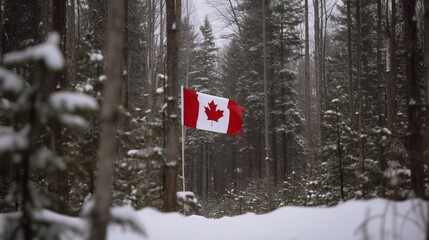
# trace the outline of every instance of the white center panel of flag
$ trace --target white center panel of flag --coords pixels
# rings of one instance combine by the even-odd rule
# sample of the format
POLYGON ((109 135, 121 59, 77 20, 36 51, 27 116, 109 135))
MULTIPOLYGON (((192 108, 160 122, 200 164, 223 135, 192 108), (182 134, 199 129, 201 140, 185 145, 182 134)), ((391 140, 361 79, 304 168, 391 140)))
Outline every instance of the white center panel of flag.
POLYGON ((217 132, 226 133, 228 129, 229 120, 230 114, 228 107, 228 99, 205 94, 201 93, 196 93, 198 94, 199 108, 198 118, 196 127, 200 129, 217 132), (206 112, 206 108, 213 110, 209 104, 213 101, 216 106, 216 110, 223 111, 223 116, 217 119, 217 121, 209 120, 206 112))

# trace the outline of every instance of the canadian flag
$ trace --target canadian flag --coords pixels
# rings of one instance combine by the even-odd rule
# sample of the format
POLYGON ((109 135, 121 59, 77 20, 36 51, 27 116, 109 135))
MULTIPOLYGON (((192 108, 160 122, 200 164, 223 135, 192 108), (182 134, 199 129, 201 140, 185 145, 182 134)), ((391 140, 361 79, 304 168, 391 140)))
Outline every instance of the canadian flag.
POLYGON ((244 113, 244 109, 239 105, 233 101, 225 98, 210 95, 193 91, 182 87, 182 125, 189 127, 210 131, 231 134, 240 134, 243 132, 242 127, 242 120, 241 118, 244 113))

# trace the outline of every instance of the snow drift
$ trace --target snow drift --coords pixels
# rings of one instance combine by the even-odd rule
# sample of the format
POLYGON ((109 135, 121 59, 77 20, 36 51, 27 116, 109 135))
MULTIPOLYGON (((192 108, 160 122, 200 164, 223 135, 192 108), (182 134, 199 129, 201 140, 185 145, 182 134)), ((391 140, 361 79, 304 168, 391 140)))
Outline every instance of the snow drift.
MULTIPOLYGON (((184 216, 178 213, 163 213, 150 208, 131 212, 124 207, 124 214, 141 223, 147 236, 132 231, 124 225, 112 224, 109 228, 108 239, 113 240, 117 239, 126 240, 148 239, 153 240, 188 240, 192 239, 205 240, 219 240, 234 239, 259 240, 263 239, 276 240, 358 240, 390 240, 394 239, 419 240, 425 239, 428 216, 428 203, 421 200, 410 200, 402 202, 395 202, 379 199, 364 201, 349 201, 333 207, 283 207, 266 214, 258 215, 251 213, 233 217, 225 217, 218 219, 208 219, 201 216, 184 216)), ((54 217, 54 221, 63 221, 64 225, 74 225, 73 229, 80 229, 87 228, 87 222, 81 218, 65 217, 54 217)), ((4 227, 4 220, 7 214, 2 214, 0 218, 0 237, 4 227)), ((63 235, 70 237, 70 233, 63 235)))

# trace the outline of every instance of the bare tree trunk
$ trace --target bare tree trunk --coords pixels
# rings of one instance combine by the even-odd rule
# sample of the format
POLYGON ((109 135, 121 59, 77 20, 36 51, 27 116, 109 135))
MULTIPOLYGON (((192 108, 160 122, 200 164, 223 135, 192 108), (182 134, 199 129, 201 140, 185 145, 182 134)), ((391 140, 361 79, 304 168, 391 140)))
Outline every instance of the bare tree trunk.
POLYGON ((396 109, 396 83, 397 61, 396 52, 397 46, 396 35, 397 9, 396 4, 396 0, 391 0, 391 6, 392 10, 391 13, 391 17, 390 48, 390 80, 389 87, 390 95, 389 93, 390 98, 389 102, 390 108, 390 112, 388 117, 390 118, 390 124, 389 129, 395 130, 395 127, 397 110, 396 109))
MULTIPOLYGON (((379 91, 378 97, 379 121, 380 127, 384 125, 383 119, 383 115, 384 109, 383 111, 384 104, 382 92, 383 92, 382 86, 383 80, 383 74, 382 51, 382 4, 381 0, 377 0, 377 71, 379 91)), ((379 156, 380 168, 381 172, 385 171, 387 167, 387 163, 384 154, 384 147, 379 144, 380 149, 379 152, 380 152, 379 156)), ((380 184, 382 188, 382 195, 384 198, 386 191, 387 183, 382 175, 380 178, 380 184)))
MULTIPOLYGON (((66 0, 58 0, 53 2, 53 14, 52 18, 54 31, 58 32, 61 38, 60 47, 64 55, 66 50, 67 37, 66 39, 67 31, 66 24, 67 20, 66 15, 66 0)), ((69 188, 68 181, 68 175, 67 171, 60 170, 56 170, 55 185, 55 191, 57 199, 57 203, 55 207, 58 212, 64 212, 66 208, 66 201, 68 197, 69 188)), ((52 143, 53 149, 56 155, 62 156, 64 151, 63 147, 63 143, 62 128, 53 129, 52 138, 52 143)), ((68 85, 67 80, 65 75, 65 71, 59 71, 54 74, 52 84, 50 88, 51 91, 54 91, 58 89, 66 89, 68 85)))
MULTIPOLYGON (((425 72, 424 78, 426 82, 426 98, 427 108, 429 108, 429 0, 424 0, 424 50, 425 72)), ((426 123, 427 129, 426 134, 426 138, 429 139, 429 110, 426 111, 427 117, 426 115, 427 125, 426 123)), ((426 144, 427 148, 428 153, 429 151, 429 144, 426 144)), ((429 233, 428 236, 429 238, 429 233)))
MULTIPOLYGON (((424 75, 424 80, 426 83, 426 106, 427 110, 429 107, 429 0, 425 0, 423 1, 424 7, 424 64, 425 68, 424 75)), ((426 126, 426 139, 427 143, 429 143, 429 110, 428 110, 426 112, 426 118, 427 122, 426 126)), ((428 153, 429 151, 429 144, 427 144, 426 143, 427 149, 428 153)))
MULTIPOLYGON (((304 97, 305 107, 306 129, 306 133, 307 149, 311 148, 311 96, 310 73, 309 64, 310 66, 309 43, 309 9, 308 0, 305 0, 305 48, 304 71, 304 97)), ((310 151, 307 151, 307 163, 311 164, 310 151)))
POLYGON ((389 10, 388 1, 386 1, 386 7, 387 37, 388 35, 387 44, 387 54, 386 58, 387 62, 387 69, 388 75, 386 91, 387 91, 387 126, 389 130, 395 132, 396 115, 396 74, 397 70, 396 57, 396 20, 397 11, 396 4, 396 0, 391 0, 391 16, 389 20, 389 10))
POLYGON ((75 19, 76 21, 75 10, 76 10, 75 5, 75 0, 66 0, 70 2, 67 5, 67 40, 66 38, 67 46, 67 50, 66 50, 68 62, 67 67, 67 77, 69 86, 74 86, 75 82, 75 63, 76 35, 75 37, 76 28, 75 19))
POLYGON ((327 101, 326 94, 327 94, 326 77, 326 68, 325 70, 326 62, 326 55, 327 33, 328 22, 332 15, 332 12, 336 4, 330 9, 329 14, 327 8, 326 0, 323 0, 323 10, 325 14, 325 18, 321 20, 324 22, 324 23, 322 31, 322 37, 323 35, 322 42, 321 67, 322 71, 321 78, 322 78, 323 90, 323 96, 322 100, 327 101))
POLYGON ((312 146, 312 154, 314 159, 316 159, 315 153, 315 149, 318 143, 318 140, 321 136, 321 130, 320 132, 321 126, 320 122, 321 120, 321 100, 322 96, 321 91, 321 64, 320 66, 321 60, 321 42, 322 36, 321 38, 320 9, 319 4, 321 0, 313 0, 314 14, 314 36, 315 46, 314 50, 315 78, 314 84, 316 91, 316 111, 315 118, 313 122, 314 126, 311 127, 313 135, 312 134, 311 138, 313 142, 311 148, 312 146))
POLYGON ((241 29, 241 25, 238 19, 235 8, 234 7, 231 0, 228 0, 230 7, 230 9, 233 15, 234 21, 237 26, 239 35, 240 37, 242 36, 241 29))
MULTIPOLYGON (((429 0, 424 0, 424 48, 425 70, 426 92, 426 104, 427 102, 426 109, 428 109, 429 107, 429 0)), ((429 110, 426 110, 426 143, 426 152, 429 152, 429 110)), ((429 240, 429 220, 426 227, 426 240, 429 240)), ((428 210, 428 214, 429 216, 429 212, 428 210)))
POLYGON ((112 201, 112 190, 113 166, 117 152, 117 141, 116 137, 119 117, 118 107, 121 101, 121 87, 122 81, 121 70, 121 66, 118 61, 121 57, 123 49, 124 6, 122 0, 111 0, 109 8, 108 25, 107 58, 107 65, 106 74, 107 80, 104 91, 103 96, 104 103, 102 108, 101 119, 102 123, 100 149, 99 152, 100 156, 96 183, 95 204, 92 217, 91 239, 104 240, 106 237, 106 231, 110 216, 110 208, 112 201))
POLYGON ((0 14, 0 24, 1 22, 0 27, 0 55, 2 58, 3 54, 3 37, 4 33, 3 24, 3 0, 0 0, 0 5, 1 9, 0 14))
MULTIPOLYGON (((21 200, 22 214, 21 221, 21 225, 23 229, 24 239, 27 240, 33 240, 33 228, 32 224, 33 220, 31 211, 34 206, 34 200, 30 191, 30 156, 32 151, 34 151, 33 141, 31 141, 29 146, 27 150, 23 153, 22 160, 21 179, 20 179, 22 199, 21 200)), ((28 122, 30 125, 30 134, 29 132, 30 139, 34 134, 34 130, 36 119, 36 109, 35 104, 37 96, 37 93, 32 93, 30 98, 31 102, 29 114, 28 118, 28 122)), ((40 80, 41 76, 36 76, 36 80, 40 80)))
MULTIPOLYGON (((363 123, 362 100, 362 90, 361 67, 361 12, 361 7, 360 0, 356 0, 356 10, 357 32, 357 41, 356 45, 357 59, 357 73, 358 95, 358 110, 359 114, 358 121, 359 146, 359 158, 361 162, 361 174, 363 175, 365 172, 364 150, 362 134, 363 132, 363 123)), ((364 198, 365 196, 365 179, 362 175, 361 179, 362 183, 362 192, 364 198)))
POLYGON ((202 146, 203 151, 202 152, 202 189, 202 197, 203 199, 207 199, 207 190, 206 192, 207 186, 207 174, 208 176, 207 169, 207 142, 204 142, 202 146))
POLYGON ((322 126, 321 127, 322 118, 322 114, 321 114, 325 92, 324 91, 324 70, 323 66, 324 62, 324 40, 325 36, 324 33, 325 23, 324 18, 327 18, 326 14, 328 14, 323 10, 326 10, 325 6, 326 2, 325 1, 327 0, 318 0, 320 1, 319 10, 320 15, 319 20, 319 54, 318 52, 319 58, 319 81, 318 86, 319 96, 318 98, 320 111, 319 109, 319 114, 318 118, 320 122, 319 121, 320 140, 322 136, 322 130, 321 132, 322 126))
POLYGON ((355 115, 353 100, 354 91, 352 63, 352 40, 351 33, 352 29, 351 18, 351 6, 352 0, 347 0, 347 43, 348 65, 348 70, 349 92, 349 107, 351 126, 352 130, 354 130, 355 121, 354 120, 354 113, 355 115))
POLYGON ((424 178, 424 163, 422 153, 423 151, 421 131, 421 111, 420 107, 421 105, 419 91, 419 79, 417 76, 417 68, 418 64, 417 59, 417 21, 415 20, 416 16, 416 0, 409 0, 404 1, 405 21, 405 54, 407 59, 406 64, 406 71, 408 86, 408 113, 409 127, 408 125, 409 133, 409 157, 411 165, 411 177, 412 187, 415 193, 416 197, 425 199, 424 178))
MULTIPOLYGON (((157 12, 156 4, 156 0, 148 0, 148 28, 149 34, 148 32, 147 49, 147 80, 148 84, 147 93, 148 94, 147 99, 148 104, 147 109, 152 109, 156 104, 156 99, 154 95, 154 91, 156 88, 156 69, 155 52, 156 46, 155 44, 156 38, 155 34, 156 30, 156 10, 157 12)), ((147 140, 152 141, 151 138, 147 140)))
POLYGON ((339 111, 338 102, 336 102, 336 114, 337 142, 337 153, 339 164, 340 185, 340 190, 341 198, 344 202, 345 199, 344 186, 344 176, 343 165, 342 154, 341 137, 341 133, 340 135, 341 130, 340 128, 339 111))
POLYGON ((181 0, 172 1, 166 0, 166 8, 167 14, 166 18, 167 40, 167 77, 168 75, 167 84, 167 137, 166 139, 167 155, 166 163, 164 167, 166 180, 165 187, 164 210, 167 212, 175 211, 176 207, 177 175, 178 146, 177 105, 177 99, 178 95, 177 90, 178 86, 178 64, 179 40, 181 17, 181 0))
MULTIPOLYGON (((129 12, 128 5, 129 0, 123 0, 124 10, 124 26, 123 41, 124 43, 122 55, 122 78, 123 84, 122 82, 121 101, 121 106, 125 109, 123 110, 128 111, 128 89, 128 62, 129 64, 128 57, 128 20, 129 12)), ((119 125, 120 129, 124 129, 126 124, 126 116, 123 114, 120 115, 119 125)))
POLYGON ((268 207, 269 211, 272 210, 273 205, 272 200, 271 172, 271 158, 270 154, 271 154, 269 134, 269 115, 268 94, 267 71, 267 61, 266 38, 266 11, 265 0, 262 0, 262 13, 263 11, 262 20, 262 24, 263 30, 262 28, 263 42, 263 62, 264 94, 264 124, 265 146, 265 159, 266 177, 267 195, 268 207))

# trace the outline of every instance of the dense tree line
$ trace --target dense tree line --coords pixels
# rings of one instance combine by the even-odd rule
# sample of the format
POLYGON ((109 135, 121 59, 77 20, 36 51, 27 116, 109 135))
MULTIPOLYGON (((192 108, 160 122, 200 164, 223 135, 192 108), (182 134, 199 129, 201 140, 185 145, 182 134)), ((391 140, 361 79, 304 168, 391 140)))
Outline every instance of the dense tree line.
MULTIPOLYGON (((174 2, 158 0, 116 1, 125 12, 114 12, 108 0, 19 1, 15 0, 2 0, 1 39, 2 66, 18 74, 29 87, 10 94, 4 80, 0 86, 2 112, 0 119, 2 128, 18 133, 25 130, 26 121, 31 127, 29 148, 16 149, 17 154, 0 150, 0 212, 21 210, 26 218, 25 202, 31 202, 30 208, 47 207, 59 212, 75 215, 79 214, 83 205, 104 189, 111 189, 112 198, 106 205, 131 205, 136 208, 151 207, 173 212, 176 208, 176 192, 183 188, 195 193, 201 203, 194 209, 207 216, 232 215, 248 211, 265 212, 282 205, 333 205, 343 200, 382 197, 400 200, 413 197, 426 198, 427 120, 427 56, 422 53, 427 47, 424 1, 392 0, 345 0, 341 1, 315 0, 311 3, 297 0, 222 0, 210 1, 231 31, 226 46, 217 46, 211 19, 207 15, 201 25, 196 25, 190 10, 192 1, 174 2), (232 136, 189 129, 181 136, 178 109, 179 84, 199 92, 231 98, 245 108, 243 135, 232 136), (34 116, 35 98, 44 106, 48 98, 59 91, 71 91, 90 96, 104 109, 102 115, 91 109, 76 113, 85 117, 87 124, 78 128, 61 121, 65 109, 45 112, 54 120, 39 119, 34 116), (7 52, 18 51, 47 42, 56 43, 65 58, 64 70, 50 68, 37 61, 6 62, 7 52), (47 148, 53 159, 61 155, 61 163, 53 162, 53 167, 39 168, 29 165, 30 155, 47 148), (25 194, 29 185, 43 194, 45 201, 41 204, 25 194), (21 112, 8 107, 7 103, 21 98, 27 103, 21 112), (112 176, 101 179, 99 155, 109 160, 104 167, 112 176), (178 139, 185 142, 185 159, 180 159, 178 139), (58 42, 45 38, 52 30, 58 33, 58 42), (181 176, 178 160, 184 161, 185 177, 181 176), (111 22, 114 16, 123 20, 123 27, 111 22), (264 104, 264 77, 267 84, 267 104, 264 104), (115 89, 109 75, 115 77, 115 89), (111 96, 102 95, 110 90, 111 96), (269 120, 265 131, 266 115, 269 120)), ((106 214, 97 201, 99 217, 106 214)), ((24 232, 31 232, 24 223, 24 232)))

